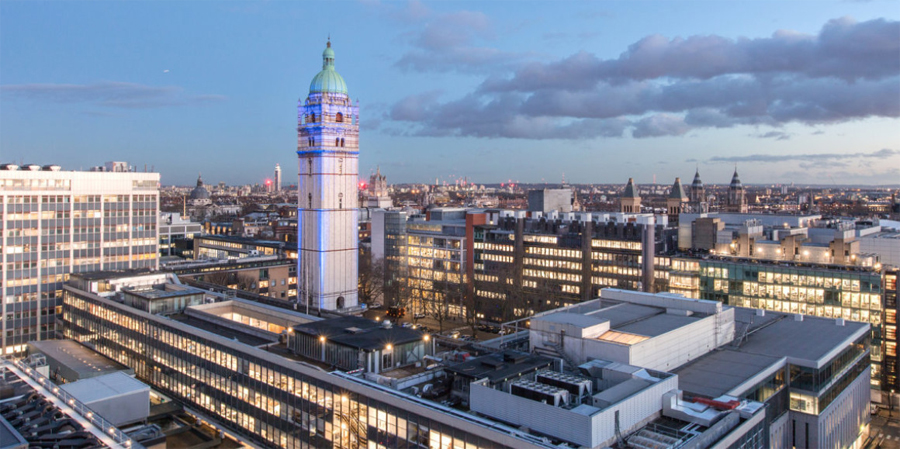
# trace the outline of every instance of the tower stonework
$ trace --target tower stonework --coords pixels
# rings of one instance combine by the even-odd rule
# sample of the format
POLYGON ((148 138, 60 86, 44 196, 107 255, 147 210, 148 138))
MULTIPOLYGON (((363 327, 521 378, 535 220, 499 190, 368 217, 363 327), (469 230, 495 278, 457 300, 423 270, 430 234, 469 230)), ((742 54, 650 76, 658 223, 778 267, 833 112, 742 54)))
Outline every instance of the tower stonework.
POLYGON ((312 79, 308 96, 298 102, 298 143, 297 152, 299 160, 298 181, 298 297, 301 303, 327 310, 349 309, 358 305, 358 195, 357 190, 359 149, 358 145, 359 129, 358 107, 351 103, 343 78, 335 71, 333 50, 329 41, 323 55, 323 69, 312 79))

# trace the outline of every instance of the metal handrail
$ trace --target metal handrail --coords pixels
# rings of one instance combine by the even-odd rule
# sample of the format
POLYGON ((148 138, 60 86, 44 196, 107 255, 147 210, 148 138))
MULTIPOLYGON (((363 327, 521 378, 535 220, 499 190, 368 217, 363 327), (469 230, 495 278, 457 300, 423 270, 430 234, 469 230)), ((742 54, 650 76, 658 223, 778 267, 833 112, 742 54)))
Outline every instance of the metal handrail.
POLYGON ((44 376, 35 369, 27 365, 20 360, 7 356, 2 356, 0 360, 4 360, 21 370, 34 380, 40 384, 49 392, 64 402, 82 416, 105 433, 123 448, 130 449, 145 449, 144 446, 134 440, 111 423, 92 410, 83 403, 73 396, 53 383, 50 379, 44 376))

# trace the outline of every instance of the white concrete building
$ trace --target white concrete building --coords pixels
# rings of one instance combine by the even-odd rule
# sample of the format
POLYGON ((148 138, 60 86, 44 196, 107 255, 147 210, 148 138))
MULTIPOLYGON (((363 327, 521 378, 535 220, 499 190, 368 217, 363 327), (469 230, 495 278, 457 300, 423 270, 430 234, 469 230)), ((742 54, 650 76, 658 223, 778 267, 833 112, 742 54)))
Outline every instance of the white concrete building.
POLYGON ((0 340, 4 353, 21 352, 28 341, 52 338, 55 332, 55 317, 63 283, 71 273, 139 268, 158 268, 158 246, 159 174, 128 172, 85 172, 63 171, 57 166, 30 165, 21 167, 11 164, 0 165, 0 233, 5 238, 0 247, 0 316, 2 330, 0 340))
POLYGON ((357 190, 359 149, 358 144, 359 126, 358 107, 352 104, 344 80, 334 69, 334 52, 329 41, 323 55, 323 69, 311 81, 308 98, 299 100, 298 115, 299 200, 298 207, 299 258, 298 262, 299 298, 323 309, 348 309, 358 306, 358 194, 357 190))

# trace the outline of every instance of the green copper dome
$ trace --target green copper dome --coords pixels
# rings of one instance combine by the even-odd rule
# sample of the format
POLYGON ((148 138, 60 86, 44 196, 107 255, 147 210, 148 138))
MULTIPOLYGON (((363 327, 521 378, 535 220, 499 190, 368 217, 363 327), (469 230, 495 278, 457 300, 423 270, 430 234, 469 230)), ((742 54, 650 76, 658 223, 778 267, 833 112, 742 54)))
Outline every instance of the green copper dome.
POLYGON ((310 84, 310 93, 333 93, 348 94, 346 84, 340 74, 335 71, 334 64, 334 52, 329 41, 326 48, 323 53, 323 68, 313 79, 310 84))

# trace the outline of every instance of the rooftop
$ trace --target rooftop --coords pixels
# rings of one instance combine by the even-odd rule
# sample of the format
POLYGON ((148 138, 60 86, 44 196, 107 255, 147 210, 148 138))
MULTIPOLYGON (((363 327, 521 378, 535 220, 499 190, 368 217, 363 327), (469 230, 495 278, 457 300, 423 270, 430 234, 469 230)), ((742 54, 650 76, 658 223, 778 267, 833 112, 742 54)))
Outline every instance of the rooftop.
POLYGON ((445 368, 446 371, 473 379, 487 378, 493 383, 522 373, 534 371, 540 368, 551 367, 554 362, 551 358, 513 351, 505 351, 475 358, 462 363, 445 368))
POLYGON ((294 332, 317 336, 323 336, 331 342, 366 350, 375 350, 384 348, 388 344, 397 345, 421 340, 425 336, 422 332, 408 328, 404 328, 396 326, 386 327, 381 323, 361 317, 347 316, 297 325, 293 327, 294 332))
POLYGON ((86 378, 125 370, 129 370, 129 368, 90 349, 73 340, 46 340, 29 342, 30 346, 51 359, 76 372, 79 378, 86 378))

